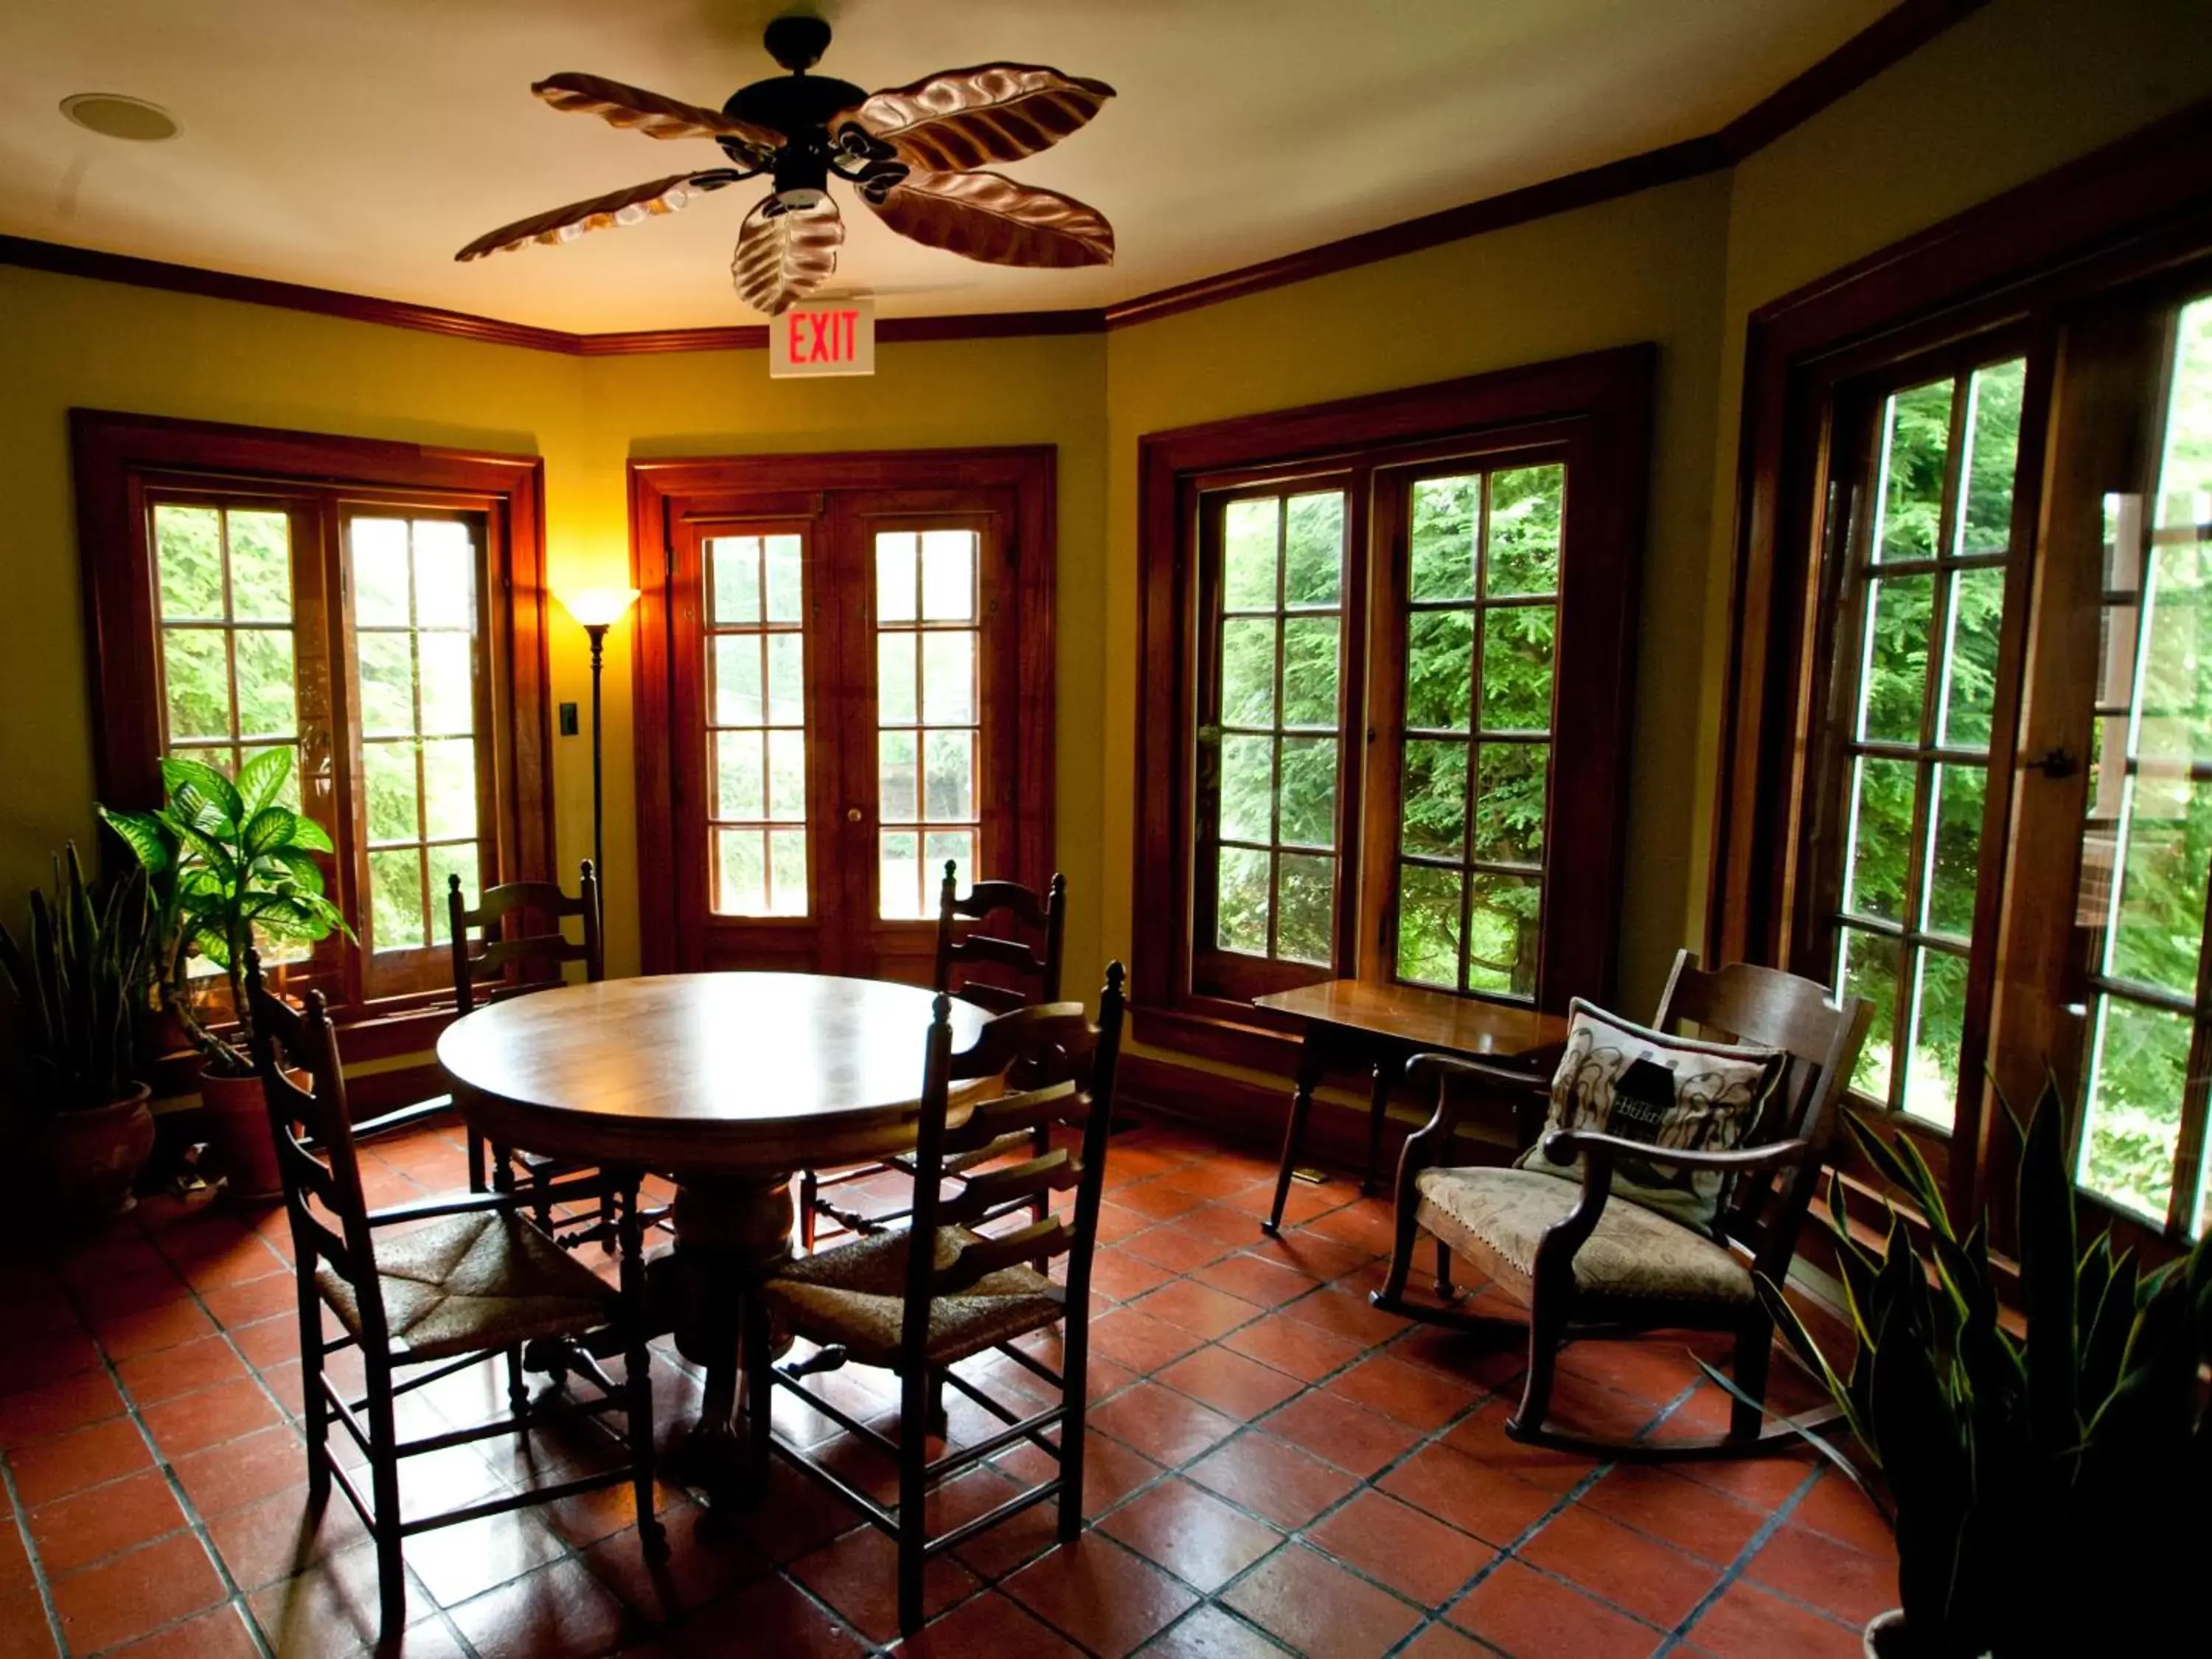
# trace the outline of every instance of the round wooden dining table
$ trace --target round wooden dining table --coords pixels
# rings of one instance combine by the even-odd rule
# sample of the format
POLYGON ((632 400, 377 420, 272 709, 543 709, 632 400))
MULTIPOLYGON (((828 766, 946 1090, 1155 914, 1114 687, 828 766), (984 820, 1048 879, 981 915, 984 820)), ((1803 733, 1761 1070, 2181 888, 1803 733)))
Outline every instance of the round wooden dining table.
MULTIPOLYGON (((726 1474, 731 1463, 740 1335, 751 1288, 792 1255, 793 1172, 881 1158, 914 1145, 933 991, 886 981, 792 973, 727 972, 644 977, 559 987, 492 1004, 458 1019, 443 1032, 436 1051, 464 1117, 493 1142, 560 1158, 667 1176, 675 1182, 674 1249, 649 1267, 649 1296, 685 1357, 707 1369, 708 1388, 683 1459, 700 1479, 726 1474)), ((955 1047, 973 1042, 986 1014, 957 999, 951 1012, 955 1047)))

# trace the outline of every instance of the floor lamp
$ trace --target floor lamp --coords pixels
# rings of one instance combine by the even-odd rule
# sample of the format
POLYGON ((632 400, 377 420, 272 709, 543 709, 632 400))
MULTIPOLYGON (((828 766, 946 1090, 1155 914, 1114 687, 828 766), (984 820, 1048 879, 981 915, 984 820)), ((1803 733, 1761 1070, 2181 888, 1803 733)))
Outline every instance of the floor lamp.
POLYGON ((603 832, 602 694, 603 647, 605 636, 640 595, 635 588, 597 588, 574 591, 559 596, 574 619, 583 626, 589 638, 592 684, 592 761, 593 869, 603 896, 605 890, 603 832))

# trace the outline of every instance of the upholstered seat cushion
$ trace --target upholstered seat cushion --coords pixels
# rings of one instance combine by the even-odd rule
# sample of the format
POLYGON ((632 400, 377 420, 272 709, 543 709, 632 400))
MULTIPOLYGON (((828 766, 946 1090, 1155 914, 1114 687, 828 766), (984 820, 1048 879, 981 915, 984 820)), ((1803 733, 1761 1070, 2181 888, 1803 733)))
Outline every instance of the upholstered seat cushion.
MULTIPOLYGON (((1510 1293, 1527 1302, 1538 1247, 1546 1231, 1567 1217, 1579 1201, 1580 1187, 1532 1170, 1471 1167, 1428 1169, 1417 1175, 1417 1222, 1510 1293)), ((1654 1212, 1616 1197, 1607 1202, 1595 1229, 1573 1259, 1577 1293, 1707 1307, 1741 1308, 1757 1300, 1747 1263, 1715 1241, 1654 1212)))
MULTIPOLYGON (((377 1238, 374 1249, 393 1357, 422 1362, 501 1348, 539 1338, 582 1334, 608 1323, 617 1315, 617 1292, 526 1220, 501 1212, 441 1217, 416 1231, 377 1238)), ((356 1340, 363 1333, 356 1288, 326 1264, 316 1274, 322 1295, 356 1340)))
MULTIPOLYGON (((904 1312, 909 1233, 902 1230, 869 1236, 795 1262, 763 1287, 763 1296, 778 1321, 794 1333, 820 1345, 841 1345, 860 1363, 889 1366, 898 1358, 904 1312)), ((945 1364, 1061 1320, 1065 1310, 1059 1286, 1030 1267, 1017 1266, 990 1273, 958 1294, 936 1297, 932 1303, 926 1353, 932 1365, 945 1364)), ((943 1267, 978 1236, 963 1228, 943 1228, 936 1235, 934 1261, 943 1267)))

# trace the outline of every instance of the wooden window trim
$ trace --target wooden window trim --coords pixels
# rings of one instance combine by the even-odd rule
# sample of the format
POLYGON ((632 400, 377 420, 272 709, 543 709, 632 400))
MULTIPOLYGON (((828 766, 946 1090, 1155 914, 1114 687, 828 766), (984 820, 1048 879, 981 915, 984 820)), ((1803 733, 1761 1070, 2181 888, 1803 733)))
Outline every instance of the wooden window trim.
MULTIPOLYGON (((1013 724, 1015 775, 1023 781, 1012 805, 1013 878, 1041 886, 1052 874, 1054 787, 1054 574, 1056 563, 1056 448, 1051 445, 988 448, 638 460, 629 463, 632 584, 640 590, 633 659, 634 730, 659 735, 636 748, 636 833, 642 869, 667 868, 696 851, 678 846, 676 744, 690 738, 678 732, 677 630, 699 628, 694 599, 676 591, 674 513, 679 501, 705 496, 744 497, 755 508, 811 517, 825 493, 836 490, 929 491, 1000 489, 1013 493, 1012 546, 1018 646, 1017 684, 987 690, 991 720, 1013 724)), ((640 923, 643 972, 672 972, 684 957, 686 932, 702 922, 684 915, 675 881, 666 878, 640 883, 640 923)))
MULTIPOLYGON (((1641 344, 1398 391, 1146 434, 1139 441, 1139 661, 1132 994, 1146 1037, 1231 1063, 1287 1068, 1287 1030, 1248 1004, 1192 990, 1192 915, 1195 786, 1190 754, 1198 684, 1197 487, 1358 463, 1380 468, 1510 429, 1546 428, 1545 439, 1577 443, 1590 474, 1581 491, 1580 562, 1568 560, 1560 592, 1562 653, 1572 617, 1582 650, 1575 661, 1562 654, 1555 742, 1616 755, 1618 764, 1559 774, 1552 806, 1555 836, 1577 838, 1573 858, 1595 878, 1554 897, 1550 934, 1578 940, 1577 959, 1554 963, 1543 1001, 1562 1006, 1570 994, 1607 995, 1612 988, 1626 822, 1627 733, 1637 617, 1634 574, 1642 546, 1655 348, 1641 344)), ((1342 849, 1346 884, 1362 880, 1365 836, 1342 849)), ((1364 719, 1368 742, 1381 740, 1371 708, 1353 704, 1347 719, 1364 719)), ((1358 940, 1363 970, 1380 972, 1374 941, 1358 940)), ((1364 524, 1364 501, 1349 516, 1364 524)))
MULTIPOLYGON (((86 611, 97 798, 140 809, 160 805, 162 718, 155 659, 158 623, 155 574, 142 502, 146 483, 335 490, 363 502, 402 505, 432 492, 441 507, 462 497, 485 519, 488 583, 483 594, 494 650, 486 676, 495 697, 496 866, 484 879, 552 879, 554 868, 550 704, 544 567, 543 463, 540 458, 75 408, 70 416, 86 611)), ((450 991, 440 989, 351 1002, 333 1009, 335 1018, 362 1030, 354 1059, 380 1058, 426 1048, 452 1016, 450 991)), ((334 870, 340 905, 356 922, 367 902, 355 869, 334 870)), ((341 776, 340 810, 348 810, 349 790, 341 776)))
MULTIPOLYGON (((1939 365, 1947 349, 1975 353, 2002 340, 2046 346, 2061 318, 2102 294, 2145 282, 2212 252, 2212 100, 2191 107, 1815 281, 1753 312, 1747 325, 1726 664, 1705 945, 1709 958, 1801 966, 1820 875, 1803 860, 1812 753, 1830 689, 1822 641, 1833 631, 1836 603, 1824 546, 1830 481, 1840 462, 1836 410, 1838 388, 1918 358, 1939 365)), ((1960 1212, 1990 1208, 2006 1226, 2016 1143, 2005 1117, 1963 1085, 1948 1149, 1923 1136, 1960 1212)), ((2040 471, 2051 386, 2032 367, 2021 423, 2023 467, 2014 501, 2015 558, 2006 603, 2025 605, 2047 483, 2040 471)), ((1992 763, 2017 721, 2022 664, 2001 663, 1992 763)), ((2022 754, 2063 745, 2043 714, 2018 733, 2022 754)), ((1996 1082, 2018 1106, 2033 1100, 2042 1079, 2000 1073, 1996 1082)), ((2121 1211, 2104 1206, 2123 1242, 2144 1243, 2158 1236, 2121 1211)), ((1969 1008, 1990 1006, 1981 978, 2007 972, 1992 960, 1969 982, 1969 1008)), ((1976 914, 1994 904, 1999 872, 1986 867, 1976 914)), ((1991 794, 2010 769, 1992 763, 1991 794)), ((1980 1051, 1984 1031, 1969 1031, 1968 1050, 1980 1051)), ((1847 1155, 1848 1171, 1872 1179, 1847 1155)))

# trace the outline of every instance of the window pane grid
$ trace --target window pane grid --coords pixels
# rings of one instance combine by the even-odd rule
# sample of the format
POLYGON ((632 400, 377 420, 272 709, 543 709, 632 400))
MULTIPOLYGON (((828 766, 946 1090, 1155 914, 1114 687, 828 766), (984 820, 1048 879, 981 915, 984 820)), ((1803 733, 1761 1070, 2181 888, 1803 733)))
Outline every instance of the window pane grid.
POLYGON ((445 944, 448 938, 447 878, 458 873, 466 892, 478 886, 476 547, 468 526, 454 520, 417 520, 356 514, 345 523, 353 580, 356 707, 359 713, 369 895, 369 949, 377 955, 445 944))
POLYGON ((1340 489, 1239 497, 1218 507, 1221 569, 1218 588, 1219 651, 1215 665, 1218 786, 1214 808, 1214 948, 1238 954, 1327 966, 1335 955, 1341 716, 1346 495, 1340 489))
POLYGON ((1558 594, 1559 537, 1565 469, 1556 464, 1416 480, 1411 487, 1406 681, 1396 900, 1396 977, 1407 981, 1517 1000, 1534 998, 1541 920, 1558 594))
POLYGON ((1873 1001, 1876 1011, 1851 1084, 1885 1107, 1945 1127, 1954 1121, 1980 865, 1982 804, 1985 798, 2025 361, 2014 359, 1892 392, 1881 405, 1870 525, 1845 606, 1859 627, 1842 775, 1845 826, 1834 924, 1836 983, 1873 1001))
POLYGON ((886 921, 923 921, 935 917, 945 865, 955 866, 955 881, 972 881, 979 866, 981 835, 981 535, 971 528, 878 531, 875 537, 878 813, 878 915, 886 921))
POLYGON ((2208 963, 2208 863, 2212 863, 2212 300, 2201 300, 2180 311, 2160 475, 2153 495, 2108 495, 2102 641, 2076 918, 2087 942, 2090 1040, 2075 1177, 2084 1188, 2173 1233, 2189 1236, 2204 1230, 2208 1073, 2212 1073, 2212 963, 2208 963))
POLYGON ((707 808, 712 911, 724 915, 803 917, 809 914, 803 542, 797 533, 709 537, 702 545, 705 581, 708 778, 707 808))

